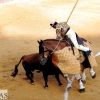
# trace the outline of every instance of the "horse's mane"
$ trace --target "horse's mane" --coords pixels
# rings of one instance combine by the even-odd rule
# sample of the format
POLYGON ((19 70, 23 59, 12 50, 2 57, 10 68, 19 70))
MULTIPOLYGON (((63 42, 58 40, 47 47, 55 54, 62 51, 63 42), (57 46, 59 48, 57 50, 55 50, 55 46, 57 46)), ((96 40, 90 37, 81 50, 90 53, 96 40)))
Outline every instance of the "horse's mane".
MULTIPOLYGON (((60 41, 56 39, 44 39, 46 40, 42 40, 45 41, 60 41)), ((61 42, 65 42, 65 40, 60 40, 61 42)))

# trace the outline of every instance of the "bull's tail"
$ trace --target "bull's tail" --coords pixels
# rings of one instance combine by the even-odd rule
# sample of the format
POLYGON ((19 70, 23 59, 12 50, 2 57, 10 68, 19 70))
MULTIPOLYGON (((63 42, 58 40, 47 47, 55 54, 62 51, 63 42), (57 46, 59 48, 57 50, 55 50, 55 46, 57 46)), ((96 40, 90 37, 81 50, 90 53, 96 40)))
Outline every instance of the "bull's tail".
POLYGON ((19 62, 17 62, 19 63, 15 65, 15 69, 13 73, 10 75, 14 77, 18 74, 18 67, 22 60, 23 60, 24 56, 22 56, 19 62))

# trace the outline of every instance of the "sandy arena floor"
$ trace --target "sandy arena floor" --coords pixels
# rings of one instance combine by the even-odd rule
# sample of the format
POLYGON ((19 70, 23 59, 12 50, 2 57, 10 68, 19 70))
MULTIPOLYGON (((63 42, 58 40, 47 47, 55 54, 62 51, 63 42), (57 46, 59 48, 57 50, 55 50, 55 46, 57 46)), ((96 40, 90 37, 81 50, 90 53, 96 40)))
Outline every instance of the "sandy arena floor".
MULTIPOLYGON (((31 85, 29 80, 26 78, 24 69, 23 69, 21 64, 20 63, 19 69, 19 73, 16 77, 16 78, 11 77, 10 75, 13 71, 15 64, 17 64, 20 58, 24 55, 38 52, 38 45, 37 40, 43 39, 54 38, 56 37, 54 29, 50 28, 49 23, 53 20, 60 22, 66 21, 76 1, 77 0, 12 0, 8 2, 8 0, 0 0, 1 1, 0 6, 0 90, 4 89, 8 90, 8 100, 64 100, 64 95, 66 88, 66 81, 61 75, 60 78, 64 86, 62 87, 59 86, 54 76, 49 76, 49 80, 48 85, 49 85, 49 89, 45 90, 44 87, 44 81, 42 75, 42 73, 35 73, 34 80, 35 81, 34 85, 31 85)), ((78 33, 79 36, 83 37, 91 42, 93 48, 94 54, 98 53, 100 50, 100 0, 79 0, 79 1, 73 13, 68 22, 68 23, 74 31, 78 33)), ((94 69, 97 75, 96 79, 92 79, 89 72, 89 69, 86 69, 87 81, 84 85, 86 88, 86 92, 82 93, 79 93, 78 90, 79 89, 78 82, 74 79, 72 91, 71 89, 68 94, 68 100, 100 100, 99 96, 100 94, 100 77, 99 79, 100 73, 100 56, 96 57, 96 58, 98 65, 99 66, 94 68, 94 69)))

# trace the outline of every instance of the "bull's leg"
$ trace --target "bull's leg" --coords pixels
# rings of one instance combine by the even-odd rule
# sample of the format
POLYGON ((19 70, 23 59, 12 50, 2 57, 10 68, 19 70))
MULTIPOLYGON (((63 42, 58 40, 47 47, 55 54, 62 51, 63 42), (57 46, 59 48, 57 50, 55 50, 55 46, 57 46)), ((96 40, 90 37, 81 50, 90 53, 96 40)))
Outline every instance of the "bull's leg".
POLYGON ((26 75, 30 80, 31 84, 34 84, 34 82, 30 75, 31 75, 32 72, 27 71, 26 74, 26 75))
POLYGON ((45 84, 44 88, 47 89, 48 87, 48 83, 47 85, 48 81, 48 75, 44 73, 43 72, 43 76, 45 83, 45 84))
POLYGON ((63 86, 64 85, 60 82, 59 75, 60 74, 56 74, 55 76, 58 82, 59 86, 63 86))
POLYGON ((80 74, 76 74, 78 75, 75 75, 75 78, 78 80, 80 88, 79 89, 80 94, 81 93, 85 92, 85 87, 83 85, 80 74))
POLYGON ((31 78, 35 77, 34 76, 34 75, 31 71, 30 75, 31 73, 31 78))
POLYGON ((91 77, 94 79, 96 76, 96 74, 92 67, 91 66, 90 71, 91 77))

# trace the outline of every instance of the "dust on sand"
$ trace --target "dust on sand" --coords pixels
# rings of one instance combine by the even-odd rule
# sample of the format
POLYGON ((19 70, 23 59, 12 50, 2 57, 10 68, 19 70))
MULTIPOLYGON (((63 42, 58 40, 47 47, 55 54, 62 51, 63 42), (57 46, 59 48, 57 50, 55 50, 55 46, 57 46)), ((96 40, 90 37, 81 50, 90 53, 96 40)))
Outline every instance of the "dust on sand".
MULTIPOLYGON (((54 76, 49 76, 49 80, 48 82, 49 88, 50 89, 46 90, 43 88, 44 84, 42 73, 36 73, 35 71, 34 81, 35 81, 34 85, 31 85, 28 79, 26 78, 24 69, 23 69, 21 64, 19 67, 19 74, 15 77, 17 78, 13 78, 9 75, 13 72, 14 66, 19 60, 22 55, 30 54, 33 53, 38 52, 38 45, 37 40, 51 38, 55 38, 55 30, 51 28, 50 29, 49 23, 53 20, 55 20, 59 22, 62 21, 66 21, 76 1, 74 0, 48 0, 50 1, 44 0, 35 0, 37 1, 31 0, 12 0, 8 2, 0 4, 0 89, 7 89, 8 91, 8 99, 11 100, 64 100, 64 95, 66 88, 66 81, 61 75, 60 78, 61 80, 64 85, 63 87, 59 87, 57 82, 54 76)), ((79 1, 71 17, 68 22, 72 29, 77 32, 80 36, 85 38, 91 42, 92 44, 93 49, 94 53, 95 54, 100 51, 100 44, 99 46, 100 40, 100 8, 99 10, 100 4, 100 0, 82 0, 80 1, 79 1)), ((86 69, 87 78, 87 82, 83 85, 86 87, 86 92, 81 94, 78 91, 79 88, 78 83, 76 80, 73 83, 73 88, 69 93, 68 100, 99 100, 100 89, 100 70, 99 66, 100 62, 100 57, 96 58, 98 65, 98 67, 94 69, 97 75, 98 76, 94 79, 93 80, 90 76, 89 69, 86 69)))

